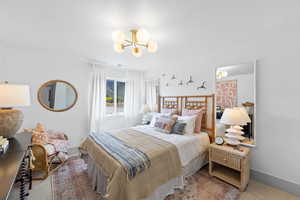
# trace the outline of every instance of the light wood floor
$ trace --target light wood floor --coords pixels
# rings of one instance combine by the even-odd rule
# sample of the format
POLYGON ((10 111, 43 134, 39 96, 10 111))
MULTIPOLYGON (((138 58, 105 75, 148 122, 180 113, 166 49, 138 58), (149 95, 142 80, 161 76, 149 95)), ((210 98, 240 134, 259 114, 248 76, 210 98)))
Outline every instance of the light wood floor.
POLYGON ((253 180, 251 180, 246 191, 241 194, 240 199, 241 200, 300 200, 300 197, 297 197, 290 194, 286 192, 280 190, 261 183, 253 180))
MULTIPOLYGON (((239 199, 240 200, 300 200, 300 197, 297 197, 292 195, 288 193, 253 180, 251 180, 246 191, 242 193, 239 199)), ((28 200, 53 200, 52 195, 51 181, 51 177, 49 177, 49 178, 43 181, 34 181, 33 184, 33 188, 30 192, 30 196, 28 200)), ((13 190, 9 199, 7 200, 18 200, 19 191, 17 190, 13 190)), ((79 155, 78 151, 76 150, 68 153, 71 155, 79 155)))
MULTIPOLYGON (((240 200, 300 200, 300 197, 297 197, 277 189, 271 187, 253 180, 251 180, 247 189, 246 192, 242 193, 240 200)), ((30 197, 29 200, 52 200, 51 178, 49 177, 48 179, 44 181, 34 182, 33 189, 30 193, 30 197)), ((13 191, 9 200, 17 200, 18 198, 18 191, 13 191)))

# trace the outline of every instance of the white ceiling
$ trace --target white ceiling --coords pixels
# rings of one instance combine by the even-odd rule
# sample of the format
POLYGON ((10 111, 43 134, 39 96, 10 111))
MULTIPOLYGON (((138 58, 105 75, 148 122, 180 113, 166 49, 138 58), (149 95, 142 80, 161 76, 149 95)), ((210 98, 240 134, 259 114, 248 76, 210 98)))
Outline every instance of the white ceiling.
MULTIPOLYGON (((94 59, 115 64, 119 63, 133 68, 146 69, 150 67, 158 69, 164 67, 169 69, 178 64, 178 58, 180 54, 181 65, 190 60, 198 64, 204 63, 206 59, 216 59, 212 53, 206 54, 206 52, 213 52, 217 54, 223 54, 230 45, 243 43, 245 47, 255 47, 261 37, 259 30, 277 26, 285 22, 277 15, 283 7, 278 3, 273 8, 269 6, 270 1, 263 1, 255 0, 251 1, 229 0, 225 1, 215 0, 192 0, 186 1, 160 0, 44 0, 1 0, 0 5, 0 22, 1 26, 0 37, 0 45, 19 46, 69 52, 83 58, 94 59), (122 54, 114 53, 111 35, 114 30, 129 30, 138 27, 143 27, 151 33, 153 39, 158 42, 158 52, 153 54, 145 52, 143 56, 139 58, 133 57, 128 50, 122 54), (205 54, 212 56, 203 58, 205 54)), ((293 5, 284 4, 298 13, 298 8, 293 5)), ((297 19, 290 15, 291 23, 297 23, 297 19)))

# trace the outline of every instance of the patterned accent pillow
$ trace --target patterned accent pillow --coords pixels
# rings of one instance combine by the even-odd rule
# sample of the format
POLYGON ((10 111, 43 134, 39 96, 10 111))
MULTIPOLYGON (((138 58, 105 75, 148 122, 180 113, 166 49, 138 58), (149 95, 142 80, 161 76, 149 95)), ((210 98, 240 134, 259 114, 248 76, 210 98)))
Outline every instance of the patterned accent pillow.
POLYGON ((46 132, 41 132, 33 131, 32 138, 32 143, 35 144, 39 144, 44 145, 48 143, 48 136, 46 132))
POLYGON ((150 112, 151 118, 150 126, 154 127, 156 120, 158 117, 167 116, 165 117, 169 117, 172 115, 163 113, 152 112, 151 114, 150 112))
POLYGON ((177 118, 178 117, 169 117, 164 116, 160 117, 157 117, 155 122, 154 127, 162 129, 167 133, 171 133, 173 127, 176 122, 177 118))
POLYGON ((203 107, 202 109, 196 110, 183 109, 182 112, 182 116, 190 116, 197 115, 197 117, 195 123, 195 127, 194 132, 196 133, 200 133, 201 131, 202 121, 203 115, 205 111, 205 110, 203 107))
POLYGON ((61 132, 50 130, 47 131, 48 135, 49 140, 50 139, 65 140, 65 134, 62 132, 61 132))
POLYGON ((185 128, 187 124, 183 122, 179 121, 177 121, 174 125, 171 133, 173 134, 184 135, 185 131, 185 128))

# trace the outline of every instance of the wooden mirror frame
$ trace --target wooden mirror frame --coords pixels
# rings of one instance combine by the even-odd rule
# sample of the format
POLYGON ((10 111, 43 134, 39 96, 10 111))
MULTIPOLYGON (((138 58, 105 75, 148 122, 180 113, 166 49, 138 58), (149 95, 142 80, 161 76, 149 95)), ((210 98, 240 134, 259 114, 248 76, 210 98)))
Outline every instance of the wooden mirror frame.
POLYGON ((43 107, 48 110, 54 112, 63 112, 69 110, 74 107, 77 102, 78 98, 78 94, 76 88, 70 83, 66 81, 62 80, 51 80, 49 81, 48 81, 43 84, 42 85, 39 89, 37 95, 38 100, 40 104, 43 107), (72 88, 75 94, 75 99, 73 103, 74 104, 72 104, 66 108, 62 109, 53 109, 49 107, 42 102, 41 91, 44 87, 52 83, 56 83, 58 82, 64 83, 66 84, 72 88))

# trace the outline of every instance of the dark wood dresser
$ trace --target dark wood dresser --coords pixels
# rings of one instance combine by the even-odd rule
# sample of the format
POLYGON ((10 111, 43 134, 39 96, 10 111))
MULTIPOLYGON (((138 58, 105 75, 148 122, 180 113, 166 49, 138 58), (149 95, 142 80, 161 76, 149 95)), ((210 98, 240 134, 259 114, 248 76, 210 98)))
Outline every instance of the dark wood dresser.
POLYGON ((9 139, 9 148, 5 154, 0 154, 0 200, 7 200, 11 191, 15 181, 20 181, 20 199, 25 199, 28 194, 25 190, 25 184, 29 177, 29 181, 31 185, 31 177, 28 176, 28 166, 27 166, 29 158, 28 150, 31 143, 31 134, 27 133, 16 134, 15 138, 9 139))

